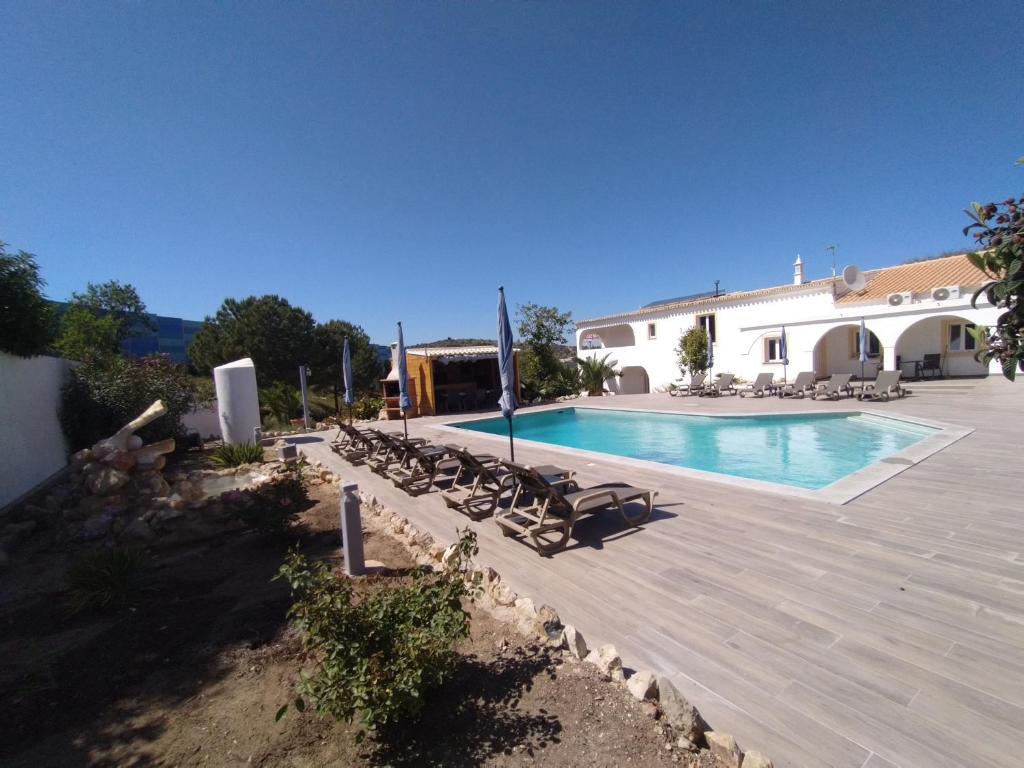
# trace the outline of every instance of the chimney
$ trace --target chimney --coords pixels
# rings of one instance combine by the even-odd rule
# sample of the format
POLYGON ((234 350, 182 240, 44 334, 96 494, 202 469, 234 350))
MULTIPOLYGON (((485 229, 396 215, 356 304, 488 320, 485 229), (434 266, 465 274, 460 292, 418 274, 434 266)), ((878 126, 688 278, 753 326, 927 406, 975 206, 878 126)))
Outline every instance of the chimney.
POLYGON ((793 285, 801 285, 805 282, 803 264, 802 260, 799 254, 798 254, 793 266, 794 266, 793 285))

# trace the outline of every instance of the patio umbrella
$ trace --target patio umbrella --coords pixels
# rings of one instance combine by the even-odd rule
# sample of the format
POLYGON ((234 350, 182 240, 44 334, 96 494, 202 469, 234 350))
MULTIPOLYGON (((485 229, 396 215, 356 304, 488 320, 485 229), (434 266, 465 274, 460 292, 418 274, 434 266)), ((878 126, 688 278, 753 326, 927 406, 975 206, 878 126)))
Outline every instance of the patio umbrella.
POLYGON ((784 368, 784 384, 786 381, 786 369, 788 365, 788 347, 786 330, 784 324, 781 329, 779 354, 784 368))
POLYGON ((411 402, 408 391, 408 378, 406 356, 403 335, 402 324, 398 321, 398 344, 397 348, 398 364, 399 402, 399 406, 403 420, 403 429, 405 438, 408 438, 406 411, 411 408, 411 402))
POLYGON ((349 340, 347 336, 344 341, 342 361, 343 377, 343 381, 345 388, 344 402, 349 407, 349 416, 350 426, 352 423, 352 408, 354 400, 353 393, 353 380, 349 340))
POLYGON ((859 355, 861 366, 861 375, 860 377, 862 384, 864 380, 864 366, 868 359, 868 334, 863 316, 860 324, 859 337, 860 355, 859 355))
POLYGON ((707 361, 709 376, 713 367, 714 359, 714 344, 709 335, 708 338, 707 357, 707 361))
POLYGON ((502 391, 501 396, 498 402, 503 416, 507 417, 509 429, 510 461, 515 461, 514 453, 513 428, 512 416, 517 407, 515 392, 515 380, 513 338, 507 311, 503 287, 499 287, 499 292, 497 316, 498 324, 498 360, 502 391))

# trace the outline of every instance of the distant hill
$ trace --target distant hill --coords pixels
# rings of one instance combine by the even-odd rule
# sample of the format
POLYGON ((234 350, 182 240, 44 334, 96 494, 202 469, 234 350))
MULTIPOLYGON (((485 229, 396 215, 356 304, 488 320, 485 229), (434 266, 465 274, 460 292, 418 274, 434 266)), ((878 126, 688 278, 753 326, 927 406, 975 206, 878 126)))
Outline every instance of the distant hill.
POLYGON ((447 337, 449 338, 411 345, 407 345, 411 348, 430 347, 461 347, 484 346, 496 346, 497 342, 493 339, 459 338, 447 337))

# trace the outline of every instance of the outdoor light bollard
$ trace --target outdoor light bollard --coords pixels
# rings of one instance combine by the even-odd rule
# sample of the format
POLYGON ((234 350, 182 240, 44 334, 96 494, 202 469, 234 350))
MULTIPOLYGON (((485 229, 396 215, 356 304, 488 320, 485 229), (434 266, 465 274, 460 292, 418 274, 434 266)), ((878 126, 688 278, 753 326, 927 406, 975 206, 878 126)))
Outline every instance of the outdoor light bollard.
POLYGON ((253 443, 256 445, 260 445, 262 441, 262 431, 260 427, 253 427, 253 443))
POLYGON ((363 548, 360 509, 360 502, 358 494, 358 484, 349 482, 342 485, 341 494, 341 507, 340 511, 344 561, 344 570, 348 576, 357 576, 365 573, 365 566, 363 548))

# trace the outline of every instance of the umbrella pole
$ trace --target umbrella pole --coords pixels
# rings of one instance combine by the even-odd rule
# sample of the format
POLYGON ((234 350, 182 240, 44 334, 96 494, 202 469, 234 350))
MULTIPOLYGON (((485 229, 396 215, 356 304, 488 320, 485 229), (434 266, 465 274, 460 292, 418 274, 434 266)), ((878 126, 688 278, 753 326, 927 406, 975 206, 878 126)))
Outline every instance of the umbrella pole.
POLYGON ((507 417, 509 428, 509 437, 510 457, 510 461, 515 462, 514 450, 513 429, 512 418, 511 414, 507 417))
POLYGON ((402 410, 403 425, 404 437, 407 441, 408 437, 407 422, 407 418, 406 413, 402 410))
POLYGON ((349 405, 349 425, 352 426, 353 420, 353 410, 352 405, 349 405))

